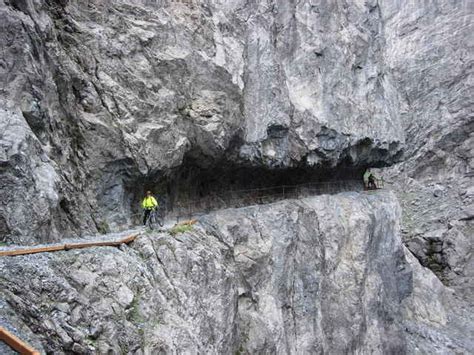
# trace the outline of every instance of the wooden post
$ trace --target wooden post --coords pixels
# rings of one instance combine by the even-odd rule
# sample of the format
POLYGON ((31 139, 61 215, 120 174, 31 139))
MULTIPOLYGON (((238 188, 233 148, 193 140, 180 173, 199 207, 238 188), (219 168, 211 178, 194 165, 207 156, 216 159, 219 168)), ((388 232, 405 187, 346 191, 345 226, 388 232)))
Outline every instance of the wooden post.
POLYGON ((14 350, 23 355, 40 355, 40 352, 36 350, 26 343, 8 331, 4 328, 0 326, 0 341, 4 342, 14 350))
POLYGON ((40 253, 47 252, 52 252, 64 250, 79 249, 92 247, 103 246, 114 246, 116 247, 122 244, 128 244, 132 242, 137 238, 138 234, 135 234, 119 240, 115 241, 106 241, 92 242, 78 243, 66 244, 51 246, 32 248, 27 248, 14 250, 10 250, 0 251, 0 256, 15 256, 20 255, 40 253))

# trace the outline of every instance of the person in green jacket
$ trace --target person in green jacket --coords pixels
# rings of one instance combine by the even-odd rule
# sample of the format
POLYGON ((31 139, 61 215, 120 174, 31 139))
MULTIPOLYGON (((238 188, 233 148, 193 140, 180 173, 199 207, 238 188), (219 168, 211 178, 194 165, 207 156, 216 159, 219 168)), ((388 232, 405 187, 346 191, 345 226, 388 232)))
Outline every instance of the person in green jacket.
POLYGON ((364 186, 366 190, 372 190, 377 189, 376 180, 375 176, 371 171, 369 167, 365 172, 363 176, 364 186))
POLYGON ((368 168, 363 175, 363 180, 365 189, 367 190, 369 186, 369 178, 371 174, 370 169, 368 168))
POLYGON ((144 213, 143 224, 146 225, 147 220, 152 210, 154 210, 158 205, 157 200, 152 195, 151 191, 147 191, 146 194, 145 198, 143 200, 141 205, 144 210, 144 213))

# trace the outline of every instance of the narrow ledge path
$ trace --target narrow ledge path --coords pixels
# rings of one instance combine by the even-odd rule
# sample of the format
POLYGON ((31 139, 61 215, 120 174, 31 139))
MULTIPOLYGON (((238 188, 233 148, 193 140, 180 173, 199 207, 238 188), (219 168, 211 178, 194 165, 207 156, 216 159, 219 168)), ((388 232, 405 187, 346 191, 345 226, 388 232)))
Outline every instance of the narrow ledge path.
MULTIPOLYGON (((358 180, 343 180, 339 181, 307 183, 296 185, 284 185, 242 190, 230 190, 223 194, 212 194, 197 200, 190 200, 176 204, 172 210, 165 212, 165 224, 160 230, 165 231, 176 224, 182 223, 183 219, 190 220, 217 210, 232 208, 240 208, 254 205, 267 204, 289 199, 297 199, 326 194, 332 194, 346 192, 364 192, 363 184, 358 180)), ((119 232, 71 239, 65 239, 60 242, 34 245, 16 245, 0 246, 0 257, 70 250, 104 246, 118 247, 122 245, 131 243, 145 231, 146 227, 140 226, 119 232)), ((384 187, 382 181, 380 187, 384 187)))

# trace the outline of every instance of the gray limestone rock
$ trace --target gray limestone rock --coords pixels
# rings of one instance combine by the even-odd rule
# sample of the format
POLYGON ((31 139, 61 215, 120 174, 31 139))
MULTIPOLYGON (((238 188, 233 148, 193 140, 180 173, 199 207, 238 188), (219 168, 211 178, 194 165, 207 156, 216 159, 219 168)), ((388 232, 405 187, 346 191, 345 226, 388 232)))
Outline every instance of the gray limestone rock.
POLYGON ((398 161, 405 140, 393 75, 388 66, 382 14, 376 5, 357 3, 311 5, 307 2, 270 1, 258 2, 238 0, 226 2, 126 1, 2 1, 0 7, 0 42, 3 49, 0 76, 3 86, 0 96, 1 122, 1 199, 10 201, 6 207, 0 207, 1 240, 9 242, 30 243, 111 230, 132 223, 137 201, 145 183, 152 184, 192 161, 201 166, 211 166, 222 163, 268 168, 315 167, 386 165, 398 161), (13 136, 17 147, 10 147, 13 136))
POLYGON ((129 247, 116 248, 106 247, 0 259, 0 295, 9 306, 0 310, 2 324, 16 324, 34 331, 35 335, 25 331, 21 334, 48 353, 205 353, 209 354, 248 353, 306 354, 311 353, 468 353, 474 350, 469 334, 473 324, 452 312, 451 293, 428 269, 423 268, 403 245, 400 235, 400 208, 393 193, 348 193, 292 200, 266 205, 218 211, 202 217, 192 230, 175 236, 165 233, 145 233, 129 247))
POLYGON ((473 80, 472 60, 474 7, 472 1, 441 2, 411 3, 387 2, 381 7, 387 41, 388 64, 393 74, 395 86, 399 94, 400 112, 406 137, 405 153, 402 162, 383 172, 386 179, 393 183, 389 186, 396 191, 403 208, 403 223, 405 243, 425 266, 430 267, 444 283, 469 297, 474 288, 472 275, 474 226, 473 221, 474 202, 472 194, 474 161, 473 80))
POLYGON ((202 217, 193 231, 173 238, 165 233, 144 235, 131 247, 94 249, 0 259, 0 324, 23 336, 41 351, 53 353, 374 353, 473 353, 472 334, 474 177, 472 33, 473 1, 416 1, 160 0, 0 0, 0 243, 34 244, 119 230, 138 222, 138 203, 144 189, 154 189, 171 209, 178 198, 199 199, 202 193, 235 186, 250 188, 253 179, 262 184, 295 180, 347 178, 345 169, 353 169, 352 178, 368 166, 389 167, 378 171, 401 204, 389 193, 347 194, 317 197, 212 213, 202 217))

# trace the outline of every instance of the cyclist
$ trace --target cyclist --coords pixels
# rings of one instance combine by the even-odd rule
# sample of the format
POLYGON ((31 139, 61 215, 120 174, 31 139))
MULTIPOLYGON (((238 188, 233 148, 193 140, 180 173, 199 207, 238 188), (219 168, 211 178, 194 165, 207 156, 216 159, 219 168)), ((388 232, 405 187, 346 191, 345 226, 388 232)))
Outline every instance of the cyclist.
POLYGON ((144 213, 143 224, 146 225, 147 220, 150 214, 154 209, 158 207, 158 204, 156 200, 152 195, 151 191, 146 191, 146 195, 141 204, 142 208, 144 209, 144 213))
POLYGON ((372 190, 377 189, 376 181, 376 177, 375 176, 372 172, 370 168, 368 168, 365 172, 363 176, 364 185, 366 190, 372 190))
POLYGON ((376 180, 375 175, 372 173, 371 173, 368 179, 368 185, 369 189, 375 190, 376 188, 377 190, 376 180))
POLYGON ((369 189, 369 178, 372 174, 370 170, 370 168, 367 168, 363 176, 364 186, 366 190, 369 189))

